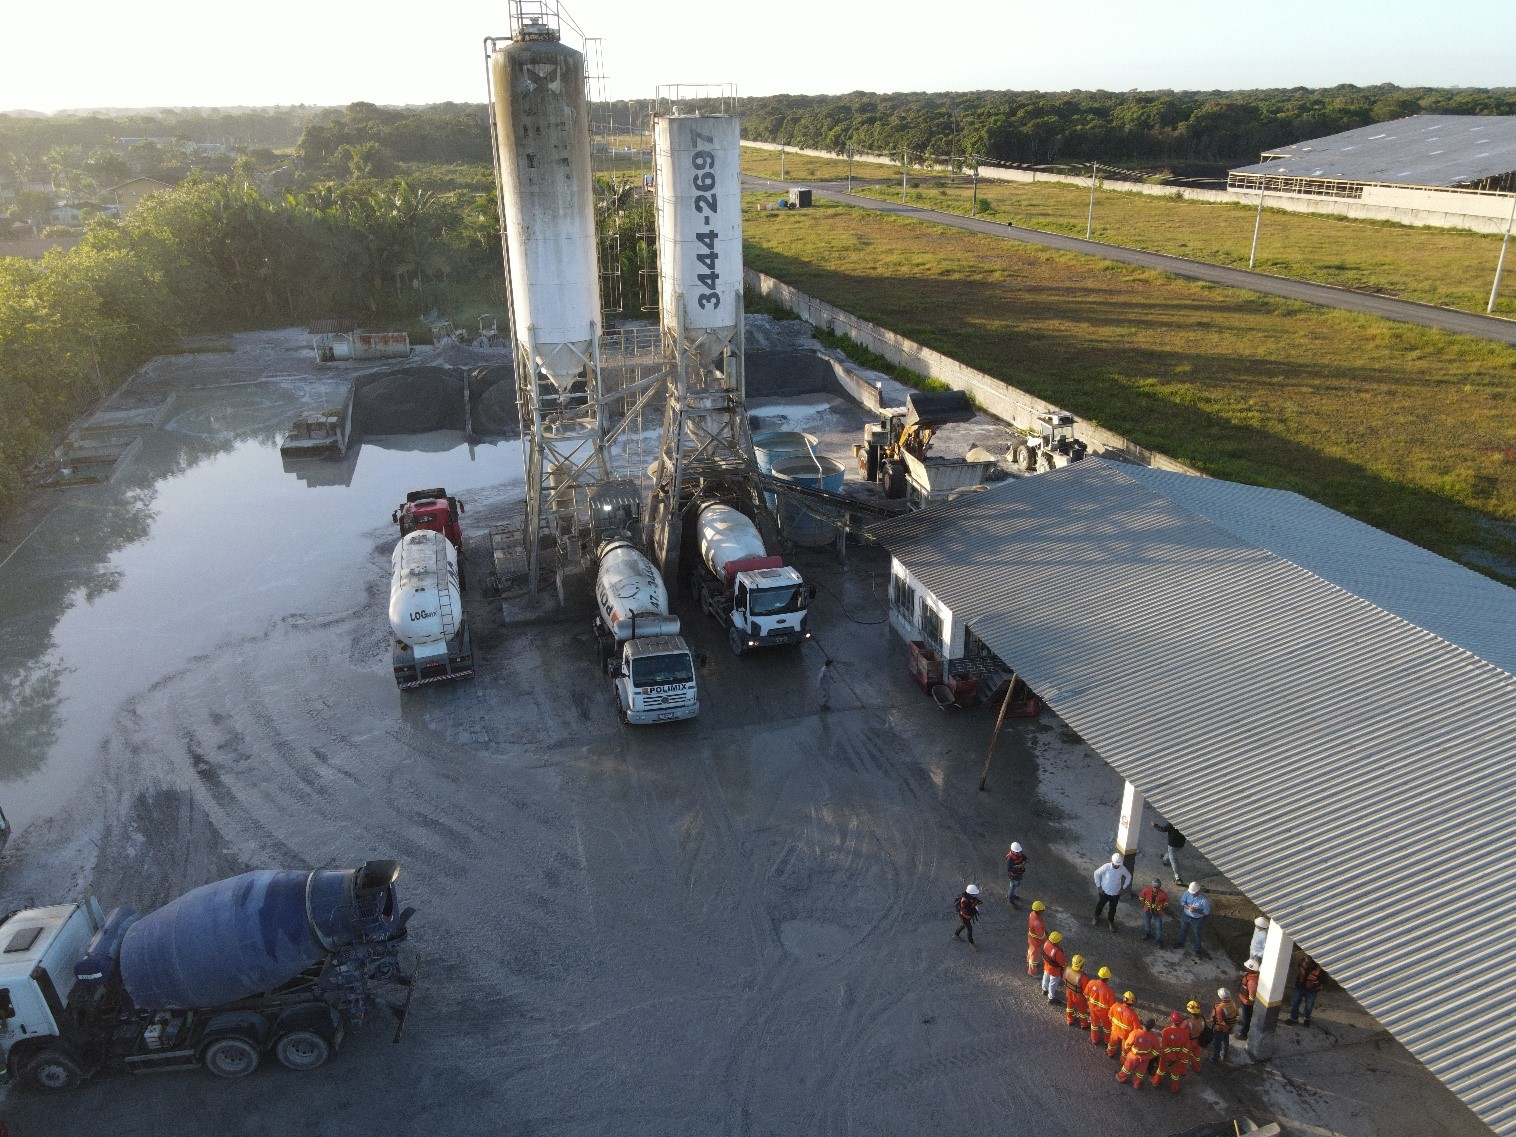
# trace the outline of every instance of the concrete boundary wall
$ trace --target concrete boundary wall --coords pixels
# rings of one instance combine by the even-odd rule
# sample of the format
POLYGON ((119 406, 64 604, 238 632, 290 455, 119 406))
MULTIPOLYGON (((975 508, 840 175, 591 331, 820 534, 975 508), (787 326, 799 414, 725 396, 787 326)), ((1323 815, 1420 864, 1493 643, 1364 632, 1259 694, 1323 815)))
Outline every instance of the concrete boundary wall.
MULTIPOLYGON (((747 289, 796 313, 807 323, 847 337, 901 367, 969 394, 984 411, 1025 432, 1034 428, 1036 414, 1060 408, 945 355, 810 296, 766 274, 747 267, 744 278, 747 289)), ((1080 421, 1073 432, 1097 454, 1156 468, 1199 476, 1200 471, 1092 423, 1080 421)), ((877 385, 856 374, 842 375, 848 368, 834 360, 840 379, 869 409, 878 409, 881 396, 877 385)))
MULTIPOLYGON (((1460 228, 1478 232, 1504 234, 1510 209, 1510 198, 1412 187, 1365 187, 1365 201, 1271 193, 1265 194, 1264 209, 1386 221, 1417 227, 1460 228)), ((1257 192, 1209 189, 1101 179, 1099 189, 1208 202, 1257 206, 1257 192)), ((1089 187, 1089 178, 1038 171, 983 165, 978 167, 981 180, 1024 183, 1050 182, 1089 187)), ((782 146, 771 143, 742 140, 742 146, 833 159, 844 157, 827 151, 782 146)), ((892 165, 898 170, 898 156, 855 152, 855 160, 892 165)), ((947 171, 952 168, 942 163, 927 163, 918 168, 947 171)))

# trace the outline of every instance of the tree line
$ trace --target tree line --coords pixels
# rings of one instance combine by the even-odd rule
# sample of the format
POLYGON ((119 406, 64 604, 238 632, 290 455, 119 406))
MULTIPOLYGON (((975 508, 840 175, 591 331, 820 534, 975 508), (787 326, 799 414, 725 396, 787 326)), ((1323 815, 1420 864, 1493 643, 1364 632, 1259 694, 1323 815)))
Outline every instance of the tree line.
POLYGON ((904 149, 941 160, 973 156, 982 161, 1034 165, 1097 160, 1153 165, 1192 164, 1217 167, 1257 162, 1260 152, 1290 143, 1416 114, 1516 115, 1516 88, 1460 89, 1341 86, 1322 89, 1190 92, 1162 91, 1133 92, 1075 91, 1056 93, 1001 91, 878 94, 862 92, 831 96, 775 95, 741 100, 744 137, 810 149, 894 153, 904 149))
POLYGON ((28 470, 45 457, 66 425, 153 355, 174 351, 184 333, 286 325, 328 314, 378 321, 421 311, 452 282, 491 281, 500 276, 499 236, 492 195, 414 185, 404 179, 321 184, 272 199, 241 178, 195 178, 146 199, 126 219, 97 218, 76 248, 55 250, 39 261, 0 257, 0 515, 19 502, 28 470))

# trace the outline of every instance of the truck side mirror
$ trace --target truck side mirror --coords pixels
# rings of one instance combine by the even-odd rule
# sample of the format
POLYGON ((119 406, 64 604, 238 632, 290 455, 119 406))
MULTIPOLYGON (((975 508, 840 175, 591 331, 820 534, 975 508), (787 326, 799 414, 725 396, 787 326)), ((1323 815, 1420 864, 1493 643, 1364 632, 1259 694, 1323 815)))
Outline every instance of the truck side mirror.
POLYGON ((0 1024, 6 1023, 16 1015, 14 1009, 9 988, 0 989, 0 1024))
POLYGON ((818 595, 818 586, 813 583, 808 583, 806 587, 806 594, 809 601, 814 601, 818 595))
POLYGON ((703 653, 696 654, 696 665, 699 670, 703 670, 707 669, 709 662, 709 658, 707 654, 703 653))

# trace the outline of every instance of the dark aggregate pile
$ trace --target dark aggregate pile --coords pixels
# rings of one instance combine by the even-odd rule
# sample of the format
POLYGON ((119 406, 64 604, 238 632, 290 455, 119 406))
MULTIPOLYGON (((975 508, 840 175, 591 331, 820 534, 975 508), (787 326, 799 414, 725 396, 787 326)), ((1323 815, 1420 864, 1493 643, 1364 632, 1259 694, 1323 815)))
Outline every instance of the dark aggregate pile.
POLYGON ((516 401, 516 388, 513 369, 507 365, 474 368, 469 374, 474 433, 482 435, 515 433, 519 425, 516 401))
POLYGON ((831 364, 825 357, 810 351, 780 350, 750 351, 746 358, 745 389, 749 399, 821 394, 846 397, 848 393, 837 380, 831 364))
POLYGON ((358 380, 354 397, 352 431, 356 436, 393 435, 464 429, 464 376, 455 369, 418 366, 358 380))

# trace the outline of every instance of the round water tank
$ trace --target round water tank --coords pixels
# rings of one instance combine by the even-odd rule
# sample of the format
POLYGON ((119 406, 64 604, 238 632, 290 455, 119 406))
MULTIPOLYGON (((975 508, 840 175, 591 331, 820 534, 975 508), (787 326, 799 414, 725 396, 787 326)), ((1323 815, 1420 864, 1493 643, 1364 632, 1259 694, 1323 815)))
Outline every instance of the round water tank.
POLYGON ((541 25, 525 25, 514 42, 492 53, 490 62, 506 241, 509 254, 514 335, 534 354, 536 364, 563 390, 582 372, 601 318, 584 56, 558 41, 556 33, 541 25))
POLYGON ((813 455, 818 442, 817 437, 803 432, 785 431, 769 431, 753 435, 752 440, 755 457, 759 471, 766 474, 772 472, 774 464, 792 458, 813 455))
MULTIPOLYGON (((772 468, 775 477, 801 485, 839 493, 846 477, 843 467, 834 460, 818 455, 785 459, 772 468)), ((835 540, 836 528, 829 520, 808 510, 797 498, 780 502, 778 514, 780 528, 788 540, 799 545, 825 545, 835 540)))
POLYGON ((741 241, 740 120, 732 116, 670 116, 660 116, 655 122, 654 154, 662 320, 665 331, 676 335, 676 313, 682 313, 686 343, 697 346, 702 359, 711 363, 731 340, 736 326, 743 275, 741 241))

